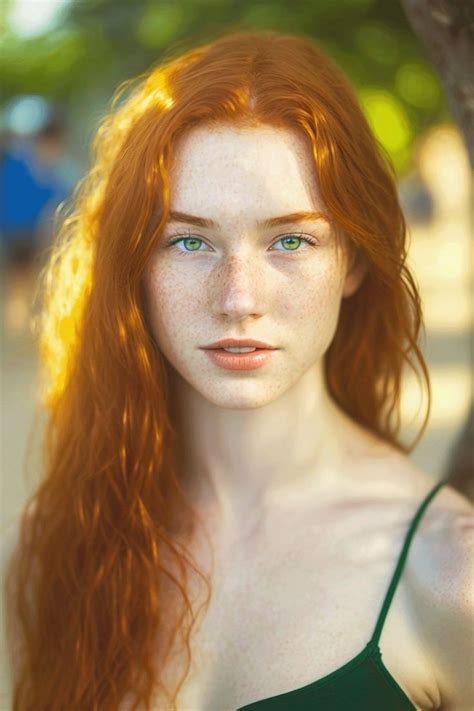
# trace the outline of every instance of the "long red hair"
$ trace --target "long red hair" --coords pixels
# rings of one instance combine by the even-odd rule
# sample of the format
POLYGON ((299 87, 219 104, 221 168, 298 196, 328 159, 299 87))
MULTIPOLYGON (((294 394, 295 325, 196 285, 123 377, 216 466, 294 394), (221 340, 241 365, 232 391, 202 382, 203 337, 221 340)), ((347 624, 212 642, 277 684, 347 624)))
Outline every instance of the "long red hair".
POLYGON ((406 226, 399 202, 394 172, 373 136, 348 80, 312 40, 304 36, 267 32, 234 32, 166 61, 119 88, 93 142, 93 167, 77 187, 69 214, 63 215, 39 282, 38 310, 33 323, 42 367, 41 409, 47 414, 41 479, 23 511, 19 538, 7 580, 11 656, 15 654, 13 711, 116 711, 126 697, 134 708, 150 709, 154 695, 162 692, 173 710, 191 660, 190 634, 197 617, 188 588, 189 574, 204 582, 209 602, 211 583, 190 556, 186 545, 200 520, 180 480, 179 437, 173 416, 172 383, 167 365, 148 328, 142 275, 169 211, 169 167, 177 137, 198 122, 244 122, 294 128, 306 137, 318 173, 321 195, 336 234, 345 235, 355 254, 363 255, 368 269, 358 291, 342 301, 337 330, 324 359, 324 373, 331 397, 356 421, 403 452, 411 452, 426 428, 431 405, 429 374, 417 341, 422 322, 421 307, 416 284, 406 264, 406 226), (407 363, 424 377, 429 394, 426 416, 416 441, 409 446, 399 441, 402 370, 407 363), (171 691, 164 682, 165 663, 180 634, 187 665, 179 683, 171 691))

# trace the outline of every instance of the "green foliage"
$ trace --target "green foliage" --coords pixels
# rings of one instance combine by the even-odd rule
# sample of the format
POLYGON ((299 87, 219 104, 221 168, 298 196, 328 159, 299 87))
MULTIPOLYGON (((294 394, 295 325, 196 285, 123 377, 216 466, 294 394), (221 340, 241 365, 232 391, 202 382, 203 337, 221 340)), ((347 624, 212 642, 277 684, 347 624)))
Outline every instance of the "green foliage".
POLYGON ((185 19, 185 12, 183 6, 176 3, 167 2, 159 4, 153 3, 147 6, 139 18, 136 27, 135 35, 140 45, 146 48, 152 49, 162 49, 178 35, 185 19))
POLYGON ((355 30, 355 45, 366 58, 384 66, 393 67, 400 61, 400 44, 397 40, 397 36, 391 33, 389 27, 380 22, 364 22, 355 30))
POLYGON ((395 84, 399 95, 410 104, 419 109, 433 112, 439 104, 441 97, 440 85, 438 79, 430 68, 420 63, 411 62, 402 64, 398 70, 395 79, 395 84))
POLYGON ((313 37, 345 71, 354 85, 373 130, 400 173, 406 168, 412 143, 423 129, 447 117, 447 109, 439 80, 426 60, 398 2, 380 0, 253 0, 72 0, 61 27, 36 38, 24 40, 7 31, 0 49, 3 101, 18 93, 36 93, 61 98, 72 108, 80 106, 84 96, 103 94, 104 105, 119 83, 158 62, 161 56, 176 47, 187 49, 203 41, 209 41, 225 31, 263 28, 302 33, 313 37))

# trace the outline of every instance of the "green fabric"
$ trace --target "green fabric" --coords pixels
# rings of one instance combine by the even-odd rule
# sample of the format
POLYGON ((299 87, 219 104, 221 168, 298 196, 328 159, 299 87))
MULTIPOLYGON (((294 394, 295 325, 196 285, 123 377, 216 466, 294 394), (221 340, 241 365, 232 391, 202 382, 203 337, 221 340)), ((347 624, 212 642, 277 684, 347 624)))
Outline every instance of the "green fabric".
POLYGON ((263 711, 267 709, 273 711, 383 711, 416 711, 416 708, 384 665, 379 646, 379 641, 384 622, 404 566, 415 530, 426 508, 439 489, 445 484, 447 480, 442 480, 435 485, 424 499, 417 510, 406 535, 396 568, 389 586, 371 639, 361 652, 337 670, 305 686, 240 707, 237 711, 263 711))

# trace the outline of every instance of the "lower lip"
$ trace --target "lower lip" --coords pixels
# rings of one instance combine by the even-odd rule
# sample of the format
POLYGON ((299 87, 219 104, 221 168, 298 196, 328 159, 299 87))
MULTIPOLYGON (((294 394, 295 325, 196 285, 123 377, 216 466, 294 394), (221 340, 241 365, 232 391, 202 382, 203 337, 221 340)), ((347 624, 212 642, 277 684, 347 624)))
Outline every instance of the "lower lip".
POLYGON ((261 367, 271 360, 272 354, 278 349, 258 349, 254 352, 240 353, 231 353, 227 352, 222 349, 204 349, 209 357, 216 365, 229 370, 253 370, 261 367))

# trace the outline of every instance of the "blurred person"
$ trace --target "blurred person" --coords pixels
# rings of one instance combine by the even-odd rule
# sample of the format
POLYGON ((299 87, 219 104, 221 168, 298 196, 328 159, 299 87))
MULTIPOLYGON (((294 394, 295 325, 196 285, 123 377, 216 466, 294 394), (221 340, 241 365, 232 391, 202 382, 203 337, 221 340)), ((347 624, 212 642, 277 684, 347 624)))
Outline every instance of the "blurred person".
POLYGON ((385 162, 347 78, 310 37, 272 32, 236 32, 165 61, 127 86, 128 96, 105 116, 94 143, 94 164, 77 199, 74 216, 63 224, 43 277, 41 308, 35 323, 43 372, 43 403, 49 418, 45 439, 45 472, 5 544, 6 575, 14 708, 121 710, 137 707, 205 711, 321 708, 330 711, 470 708, 474 702, 471 674, 472 591, 472 507, 465 497, 413 464, 408 456, 426 429, 430 406, 416 441, 408 446, 399 438, 402 370, 408 364, 429 383, 429 374, 417 341, 423 317, 417 285, 406 262, 406 227, 392 168, 385 162))
POLYGON ((54 212, 60 203, 67 198, 79 176, 75 162, 67 155, 65 140, 67 127, 64 112, 57 107, 48 106, 44 117, 31 135, 16 135, 12 124, 10 134, 4 136, 0 150, 0 240, 2 252, 3 269, 5 273, 4 324, 8 333, 22 332, 27 324, 35 279, 44 257, 43 252, 48 248, 51 237, 54 212))

